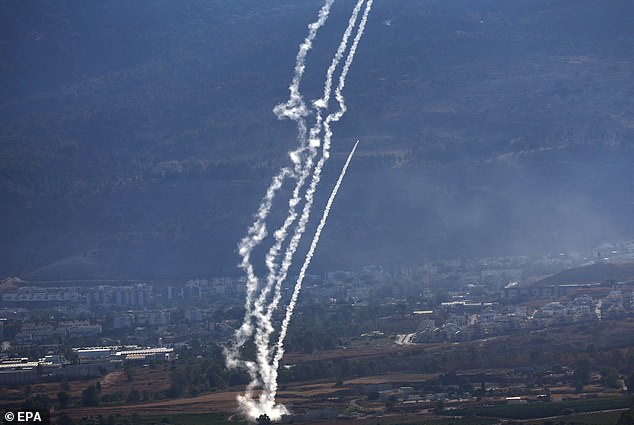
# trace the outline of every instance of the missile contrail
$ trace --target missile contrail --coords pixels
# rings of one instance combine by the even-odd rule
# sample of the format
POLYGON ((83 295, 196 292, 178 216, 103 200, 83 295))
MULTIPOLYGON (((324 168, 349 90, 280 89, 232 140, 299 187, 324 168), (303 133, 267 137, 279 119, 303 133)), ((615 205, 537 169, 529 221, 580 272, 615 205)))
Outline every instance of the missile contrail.
MULTIPOLYGON (((358 139, 348 157, 348 158, 335 187, 329 198, 318 226, 303 264, 293 292, 291 302, 286 309, 286 313, 277 343, 277 349, 274 366, 278 365, 284 353, 284 340, 288 326, 292 316, 296 301, 302 286, 302 281, 311 261, 321 233, 321 229, 326 225, 326 220, 330 211, 330 208, 340 186, 349 164, 359 143, 358 139)), ((345 84, 345 78, 362 35, 371 9, 373 0, 368 0, 364 14, 358 31, 351 49, 352 56, 348 56, 337 87, 336 96, 340 106, 337 120, 341 117, 346 110, 345 101, 341 92, 345 84)), ((332 131, 329 136, 332 137, 332 131)))
MULTIPOLYGON (((332 87, 332 77, 335 70, 340 62, 347 47, 349 38, 357 20, 358 14, 364 0, 359 0, 353 11, 341 41, 326 74, 326 80, 324 84, 324 94, 321 98, 313 102, 318 113, 316 124, 310 130, 310 146, 309 154, 304 167, 293 192, 293 196, 289 201, 289 209, 286 221, 275 233, 276 243, 271 248, 267 254, 266 260, 269 272, 267 278, 267 285, 260 297, 263 302, 270 291, 272 282, 279 279, 275 279, 276 275, 275 270, 277 266, 275 262, 279 253, 281 246, 287 235, 288 228, 293 223, 297 216, 295 209, 300 200, 301 190, 305 179, 309 177, 314 158, 317 153, 316 147, 320 144, 317 137, 321 129, 323 120, 321 116, 321 110, 327 106, 329 100, 332 87)), ((277 303, 273 302, 269 307, 269 311, 273 310, 277 307, 277 303)))
MULTIPOLYGON (((277 341, 275 354, 272 367, 274 377, 271 381, 274 386, 268 390, 274 401, 277 388, 277 372, 280 361, 284 355, 284 342, 290 321, 292 317, 306 271, 311 261, 318 243, 321 232, 326 223, 330 209, 350 162, 359 142, 358 140, 349 155, 345 165, 325 208, 320 222, 318 226, 301 269, 289 304, 286 309, 286 314, 282 323, 280 334, 277 341)), ((342 92, 345 85, 347 75, 355 53, 360 40, 363 35, 369 14, 372 7, 373 0, 368 0, 361 22, 340 76, 339 83, 335 92, 335 96, 339 104, 339 109, 336 113, 329 115, 324 123, 324 127, 326 131, 324 138, 324 157, 321 159, 327 158, 327 152, 325 147, 330 144, 332 136, 332 131, 329 125, 331 121, 339 121, 347 109, 342 92)), ((313 179, 318 178, 321 168, 319 163, 315 168, 315 174, 313 174, 313 179)))
POLYGON ((312 259, 335 198, 347 171, 349 165, 360 141, 357 141, 349 155, 328 200, 324 210, 319 224, 313 237, 309 250, 302 266, 289 304, 286 310, 286 314, 282 324, 275 354, 272 368, 275 378, 272 382, 274 384, 270 390, 270 396, 274 402, 277 389, 277 373, 280 361, 284 353, 284 342, 288 328, 302 285, 304 277, 312 259))
POLYGON ((301 161, 301 152, 305 149, 306 127, 304 120, 306 109, 299 87, 305 68, 305 60, 319 29, 324 25, 329 15, 334 0, 326 0, 320 9, 317 20, 308 26, 309 30, 308 34, 301 44, 297 53, 293 79, 289 87, 289 99, 285 104, 279 105, 274 109, 278 118, 287 117, 297 122, 298 130, 298 137, 301 145, 299 149, 292 151, 289 155, 296 167, 293 171, 286 167, 282 168, 278 174, 274 176, 255 216, 255 221, 250 227, 247 234, 238 245, 239 253, 242 258, 240 265, 247 275, 245 308, 246 312, 244 321, 236 333, 232 347, 225 349, 226 362, 228 367, 236 367, 240 365, 238 349, 244 345, 253 332, 251 312, 254 295, 257 290, 259 281, 254 272, 250 259, 253 249, 261 243, 267 235, 266 222, 276 194, 287 178, 296 173, 301 161))
POLYGON ((294 287, 290 302, 287 306, 276 344, 271 345, 270 338, 274 331, 272 316, 280 305, 282 284, 286 279, 296 251, 307 226, 323 168, 330 155, 332 135, 331 124, 340 120, 347 110, 343 93, 347 76, 365 27, 374 0, 357 0, 339 45, 326 73, 322 97, 311 102, 309 109, 299 89, 306 65, 306 59, 319 30, 325 24, 334 0, 325 0, 315 21, 308 26, 308 32, 297 53, 293 77, 289 89, 289 98, 285 103, 279 104, 273 110, 279 119, 287 118, 296 122, 299 147, 289 152, 292 166, 282 168, 273 178, 255 216, 255 220, 238 246, 241 259, 240 266, 246 273, 245 317, 241 325, 235 332, 233 344, 225 349, 227 368, 243 368, 248 372, 250 380, 243 395, 238 396, 239 407, 248 419, 254 420, 264 412, 275 421, 288 411, 283 405, 275 403, 279 363, 284 353, 284 342, 306 271, 309 266, 332 205, 359 142, 356 142, 347 159, 327 203, 294 287), (273 232, 273 243, 264 257, 267 273, 266 279, 262 281, 256 275, 251 260, 252 251, 268 237, 267 221, 277 193, 284 185, 286 180, 293 178, 295 183, 288 205, 287 214, 282 225, 273 232), (322 111, 328 108, 333 86, 333 78, 347 50, 347 54, 338 78, 338 83, 334 91, 338 109, 323 118, 322 111), (255 359, 241 359, 241 349, 252 336, 256 347, 255 359), (294 223, 295 227, 280 261, 280 254, 294 223), (308 130, 305 118, 314 115, 314 125, 308 130), (356 28, 356 34, 348 49, 349 40, 356 28), (254 390, 261 388, 259 397, 254 398, 254 390), (365 8, 359 24, 359 13, 365 3, 365 8), (303 201, 301 215, 296 211, 303 201), (321 155, 315 164, 315 159, 319 155, 321 146, 321 155), (304 187, 310 178, 310 183, 304 187))
MULTIPOLYGON (((301 155, 306 148, 306 126, 304 117, 307 113, 306 107, 299 89, 300 84, 305 68, 305 60, 319 29, 324 25, 329 15, 334 0, 326 0, 320 9, 317 20, 308 25, 308 34, 300 45, 296 58, 293 78, 289 88, 289 99, 285 104, 277 105, 274 111, 278 118, 289 118, 297 123, 300 147, 288 154, 294 164, 294 170, 285 167, 274 177, 258 210, 255 221, 239 245, 239 253, 242 258, 240 265, 247 275, 246 287, 245 316, 242 324, 235 333, 233 345, 224 349, 227 367, 233 368, 242 366, 247 369, 251 380, 247 387, 245 396, 251 399, 251 392, 258 384, 258 376, 255 364, 251 361, 240 360, 240 349, 249 339, 254 331, 252 320, 253 316, 253 305, 254 297, 260 283, 254 272, 250 257, 253 249, 261 243, 267 235, 266 222, 276 194, 288 177, 302 173, 301 155)), ((301 189, 303 182, 300 176, 297 186, 301 189)), ((294 209, 294 204, 289 207, 294 209)), ((279 233, 274 236, 279 238, 279 233)))
MULTIPOLYGON (((286 277, 293 258, 302 236, 305 231, 312 207, 314 190, 305 194, 306 201, 302 215, 285 253, 279 272, 275 273, 274 264, 283 242, 286 238, 288 227, 294 222, 297 216, 295 207, 299 201, 300 190, 305 180, 309 177, 318 144, 313 141, 322 125, 321 110, 316 123, 311 130, 311 138, 310 149, 305 168, 298 181, 289 204, 288 216, 282 227, 276 231, 276 242, 267 255, 266 259, 269 270, 266 284, 254 306, 254 315, 258 321, 258 330, 256 336, 257 362, 260 369, 264 387, 264 395, 272 384, 270 361, 271 361, 270 336, 274 331, 271 320, 273 313, 277 308, 281 299, 281 286, 286 277), (262 312, 267 297, 272 289, 274 289, 273 298, 266 308, 266 312, 262 312)), ((331 91, 333 74, 341 60, 348 45, 348 41, 356 24, 359 12, 365 0, 359 0, 355 6, 335 55, 327 71, 322 98, 312 104, 319 103, 322 108, 327 106, 331 91)), ((329 144, 324 146, 324 156, 328 155, 329 144)), ((348 68, 351 57, 348 57, 348 68)), ((323 160, 319 164, 323 165, 323 160)))
MULTIPOLYGON (((332 135, 329 124, 340 119, 346 111, 345 102, 342 92, 349 69, 354 57, 360 39, 363 33, 372 2, 370 0, 366 5, 366 9, 343 67, 335 93, 339 106, 339 110, 329 115, 323 123, 325 130, 324 142, 322 148, 322 155, 315 168, 310 185, 306 192, 303 212, 288 247, 277 279, 275 291, 277 296, 270 304, 266 315, 261 321, 261 327, 256 334, 257 360, 263 383, 263 390, 260 396, 260 404, 264 406, 273 404, 277 386, 277 367, 275 360, 271 366, 271 350, 269 346, 269 341, 273 328, 270 319, 279 302, 279 295, 281 291, 281 284, 286 278, 287 272, 291 264, 293 255, 298 246, 309 219, 316 189, 321 178, 321 172, 325 163, 329 156, 330 143, 332 135)), ((342 56, 349 37, 356 22, 358 13, 365 0, 358 0, 339 48, 328 71, 324 92, 324 98, 329 97, 333 73, 335 68, 342 56)), ((290 320, 293 310, 286 310, 290 320)), ((286 332, 282 324, 282 330, 284 336, 286 332)), ((278 351, 283 342, 282 337, 282 343, 277 345, 278 351)))

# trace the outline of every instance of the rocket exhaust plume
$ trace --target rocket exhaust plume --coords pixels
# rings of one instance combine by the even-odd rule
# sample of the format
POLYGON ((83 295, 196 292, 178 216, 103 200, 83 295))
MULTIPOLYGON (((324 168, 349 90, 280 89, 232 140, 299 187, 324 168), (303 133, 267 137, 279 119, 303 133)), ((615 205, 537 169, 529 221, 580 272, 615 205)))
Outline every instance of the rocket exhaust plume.
POLYGON ((297 124, 298 148, 288 152, 292 165, 282 168, 274 177, 245 236, 238 245, 238 251, 241 258, 240 266, 246 275, 245 317, 240 327, 236 330, 232 344, 224 349, 227 368, 242 368, 247 371, 250 379, 244 394, 238 397, 240 409, 248 419, 254 421, 264 412, 273 420, 279 420, 287 411, 283 405, 276 403, 278 368, 284 353, 284 341, 305 275, 313 256, 335 197, 359 142, 357 141, 349 155, 327 203, 303 263, 289 303, 286 307, 277 342, 272 345, 270 339, 275 329, 272 317, 279 307, 282 296, 282 286, 308 223, 323 168, 330 155, 332 135, 331 123, 338 121, 347 110, 343 93, 346 79, 360 40, 363 34, 373 0, 357 0, 339 45, 326 72, 322 97, 306 104, 299 88, 305 69, 305 61, 319 30, 326 22, 334 0, 325 0, 315 21, 308 26, 308 32, 297 53, 293 77, 289 89, 289 97, 287 101, 276 106, 273 111, 279 119, 289 118, 297 124), (264 258, 267 274, 265 278, 256 276, 251 259, 253 250, 269 236, 267 221, 277 193, 290 178, 295 181, 291 197, 288 202, 287 215, 282 225, 272 233, 273 241, 264 258), (322 111, 328 110, 334 76, 345 54, 345 60, 340 70, 335 93, 338 109, 323 118, 322 111), (254 341, 256 350, 254 359, 242 359, 241 348, 250 340, 254 341), (306 118, 314 116, 314 124, 308 129, 306 118), (359 23, 359 14, 365 3, 365 8, 359 23), (354 32, 354 39, 349 47, 349 40, 354 32), (284 244, 286 248, 280 259, 284 244))
MULTIPOLYGON (((323 121, 319 110, 316 122, 311 129, 311 139, 306 167, 299 179, 289 205, 289 213, 283 227, 276 232, 276 242, 267 256, 267 265, 269 269, 266 284, 255 304, 255 315, 258 322, 258 328, 255 340, 258 354, 257 361, 262 374, 264 390, 261 397, 266 397, 267 389, 274 384, 275 379, 271 377, 274 372, 269 366, 271 359, 269 344, 270 337, 274 330, 271 321, 272 315, 279 305, 281 297, 281 286, 285 279, 295 253, 308 223, 316 189, 324 163, 329 154, 330 140, 323 144, 322 158, 318 162, 313 174, 311 183, 305 194, 305 202, 301 216, 285 252, 279 271, 275 274, 269 263, 274 259, 272 253, 278 254, 282 242, 287 236, 288 226, 297 218, 293 203, 299 201, 298 189, 309 176, 313 160, 317 152, 316 147, 320 145, 315 141, 323 121), (263 313, 264 303, 271 290, 275 291, 272 299, 263 313)), ((327 72, 323 96, 319 101, 327 103, 331 92, 333 74, 340 61, 347 47, 350 36, 355 26, 363 1, 358 1, 353 11, 340 44, 327 72)), ((351 50, 346 61, 349 67, 354 50, 351 50)), ((340 78, 340 85, 347 74, 346 71, 340 78)), ((331 120, 333 116, 328 116, 327 121, 331 120)), ((341 107, 337 113, 341 113, 341 107)))
POLYGON ((300 46, 296 58, 295 71, 289 90, 289 100, 284 104, 278 105, 274 110, 279 119, 287 117, 297 122, 300 147, 289 153, 295 169, 284 167, 274 176, 255 216, 255 221, 250 227, 247 234, 238 245, 239 255, 243 258, 239 266, 245 271, 247 279, 246 284, 245 317, 243 323, 236 333, 233 345, 225 349, 226 362, 228 367, 234 367, 243 366, 248 368, 250 364, 240 361, 239 350, 248 340, 253 333, 252 315, 253 299, 258 287, 259 281, 254 272, 250 259, 253 249, 259 245, 268 234, 266 227, 266 222, 277 192, 282 186, 286 179, 294 175, 301 165, 301 154, 305 148, 305 140, 306 126, 304 117, 307 113, 303 98, 299 91, 299 87, 305 68, 305 60, 319 29, 323 26, 327 19, 334 0, 326 0, 319 12, 317 20, 308 26, 309 30, 308 34, 300 46))

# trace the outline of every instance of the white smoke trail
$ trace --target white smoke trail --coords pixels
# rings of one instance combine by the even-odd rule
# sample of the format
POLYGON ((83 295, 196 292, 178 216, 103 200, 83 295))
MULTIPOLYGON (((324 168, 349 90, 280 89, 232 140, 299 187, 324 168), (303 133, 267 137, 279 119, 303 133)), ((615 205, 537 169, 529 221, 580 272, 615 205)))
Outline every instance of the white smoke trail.
MULTIPOLYGON (((254 306, 254 315, 258 321, 258 327, 256 341, 258 356, 258 364, 265 384, 270 381, 270 365, 271 355, 269 345, 269 338, 273 331, 271 319, 273 313, 278 307, 281 297, 281 284, 285 279, 293 257, 306 226, 312 205, 312 199, 305 204, 305 212, 302 216, 303 220, 297 227, 285 254, 279 273, 275 273, 276 260, 283 242, 287 236, 287 230, 297 217, 295 206, 299 203, 301 187, 310 174, 318 143, 313 142, 318 135, 322 122, 321 112, 319 109, 316 123, 311 130, 311 141, 305 167, 298 180, 289 204, 289 209, 287 217, 282 227, 275 232, 276 241, 267 254, 266 260, 269 271, 266 284, 254 306), (275 289, 273 298, 266 308, 266 314, 262 311, 268 295, 273 288, 273 284, 275 289)), ((335 55, 327 71, 322 98, 312 103, 320 109, 327 106, 332 86, 332 77, 346 50, 350 36, 356 24, 360 10, 364 0, 359 0, 355 6, 335 55)))
POLYGON ((302 96, 299 91, 299 87, 305 68, 305 60, 308 53, 312 47, 312 43, 317 35, 317 31, 324 25, 329 15, 331 7, 335 0, 326 0, 320 10, 316 21, 308 25, 309 33, 300 45, 296 58, 296 62, 293 79, 289 87, 290 94, 289 99, 286 103, 278 105, 273 109, 278 117, 287 117, 292 119, 298 116, 303 116, 307 113, 302 96), (298 106, 303 105, 303 108, 298 106))
POLYGON ((308 26, 309 30, 308 34, 304 40, 300 45, 296 58, 296 62, 293 79, 289 87, 289 98, 287 102, 276 106, 273 111, 279 119, 288 118, 298 123, 299 138, 302 142, 302 146, 298 151, 294 151, 290 153, 291 158, 296 165, 300 162, 302 158, 297 154, 305 146, 304 143, 306 132, 306 127, 303 119, 308 113, 307 109, 302 96, 299 90, 299 86, 305 69, 305 60, 319 29, 324 25, 329 15, 334 0, 326 0, 319 12, 317 20, 308 26))
MULTIPOLYGON (((227 367, 232 368, 244 365, 249 369, 249 364, 239 360, 239 350, 253 333, 252 317, 253 299, 259 283, 250 260, 251 253, 255 247, 259 245, 268 234, 265 223, 271 209, 276 193, 281 187, 286 178, 294 174, 291 170, 285 167, 274 177, 258 210, 255 221, 249 229, 247 235, 241 241, 239 245, 239 253, 242 258, 240 265, 247 275, 245 310, 245 317, 242 324, 235 334, 232 346, 224 349, 227 367)), ((289 87, 289 99, 286 103, 275 108, 276 115, 280 118, 287 117, 297 122, 298 134, 301 144, 300 148, 289 154, 295 166, 294 173, 296 174, 301 166, 301 153, 305 148, 306 126, 303 118, 306 114, 306 108, 299 90, 299 86, 305 69, 305 60, 319 29, 323 26, 327 19, 334 0, 326 0, 319 12, 317 20, 308 26, 309 30, 308 34, 300 45, 296 60, 293 79, 289 87)))
POLYGON ((368 1, 356 35, 347 57, 340 76, 338 85, 335 91, 335 96, 339 104, 339 110, 335 113, 328 116, 324 123, 325 134, 324 137, 324 145, 328 144, 329 146, 332 136, 332 132, 330 126, 330 122, 337 122, 344 115, 347 110, 345 103, 345 99, 342 93, 345 86, 346 78, 353 60, 360 40, 363 35, 368 16, 374 0, 368 0, 368 1))
POLYGON ((247 294, 245 319, 242 325, 236 332, 233 348, 225 350, 228 367, 242 366, 247 369, 251 380, 243 396, 238 397, 239 404, 248 418, 254 420, 262 413, 267 413, 271 419, 277 420, 287 411, 283 405, 276 405, 278 366, 284 352, 283 343, 305 273, 309 265, 332 204, 358 143, 353 147, 327 204, 303 265, 284 319, 273 359, 269 339, 273 331, 271 317, 279 304, 281 296, 281 284, 285 280, 295 252, 305 231, 312 207, 315 193, 325 161, 329 158, 329 152, 332 135, 330 124, 339 120, 346 111, 345 100, 342 94, 348 72, 364 29, 373 0, 368 0, 361 22, 343 67, 335 93, 340 109, 323 119, 320 111, 327 107, 331 92, 333 75, 345 52, 349 38, 356 24, 359 12, 365 0, 358 0, 336 53, 327 72, 323 97, 311 103, 318 114, 307 141, 305 118, 309 113, 299 90, 299 84, 305 68, 305 59, 319 28, 326 22, 333 0, 326 0, 320 11, 318 20, 309 25, 309 33, 300 47, 297 57, 294 78, 289 88, 290 94, 288 102, 275 106, 274 111, 279 118, 289 118, 297 123, 300 147, 289 154, 294 165, 293 170, 285 168, 275 177, 256 215, 256 220, 239 246, 243 258, 241 266, 247 274, 247 294), (282 226, 274 232, 275 242, 264 259, 268 269, 267 281, 256 300, 255 295, 260 286, 250 261, 251 252, 267 235, 266 222, 275 194, 289 175, 296 179, 296 184, 289 202, 288 215, 282 226), (303 185, 310 176, 317 150, 322 144, 322 156, 313 170, 311 182, 304 195, 304 205, 302 213, 278 270, 277 259, 282 246, 287 237, 288 229, 297 219, 296 207, 300 202, 303 185), (256 362, 239 360, 239 349, 255 332, 256 362), (253 390, 262 384, 262 391, 258 400, 253 399, 253 390), (273 300, 266 306, 267 297, 274 288, 273 300), (323 146, 318 135, 324 127, 323 146), (257 329, 253 323, 253 319, 257 320, 257 329))
MULTIPOLYGON (((359 142, 357 141, 346 163, 334 190, 329 199, 314 237, 307 255, 304 261, 282 324, 271 369, 273 370, 273 386, 269 389, 270 397, 274 400, 276 394, 277 384, 277 372, 279 367, 279 363, 284 353, 284 348, 283 346, 287 331, 302 284, 305 273, 310 263, 321 233, 326 221, 331 206, 339 186, 340 185, 350 160, 359 142)), ((328 116, 324 124, 326 131, 324 139, 324 157, 321 159, 327 158, 327 153, 326 148, 330 143, 332 136, 332 132, 328 124, 331 121, 338 121, 346 111, 345 100, 342 93, 347 75, 359 42, 363 34, 369 13, 373 4, 373 0, 368 0, 361 22, 340 76, 339 83, 335 93, 340 107, 339 111, 328 116)), ((312 179, 319 178, 320 168, 322 164, 318 164, 312 179)), ((307 198, 309 194, 307 191, 307 198)))
MULTIPOLYGON (((271 208, 276 193, 281 187, 285 178, 290 175, 291 170, 287 168, 283 168, 273 179, 272 183, 268 188, 265 196, 255 216, 257 220, 249 227, 248 234, 241 241, 239 245, 239 254, 243 257, 240 266, 247 273, 245 310, 250 312, 254 294, 257 289, 258 284, 258 280, 254 273, 253 268, 250 262, 250 255, 254 247, 256 246, 266 237, 267 233, 265 222, 271 208)), ((238 366, 238 355, 237 351, 246 341, 253 331, 249 315, 249 320, 245 320, 236 333, 234 346, 225 349, 225 353, 228 367, 234 367, 238 366)))
MULTIPOLYGON (((314 235, 308 252, 303 263, 289 304, 286 310, 286 315, 282 323, 281 329, 277 344, 277 350, 274 357, 272 368, 275 372, 275 378, 277 378, 277 372, 280 361, 284 354, 284 348, 283 344, 287 333, 288 328, 302 285, 307 270, 311 262, 322 232, 325 225, 333 203, 351 160, 360 141, 357 141, 349 154, 339 177, 333 189, 322 214, 322 217, 314 235)), ((274 388, 271 388, 271 396, 274 401, 277 390, 277 379, 274 379, 274 388)))
POLYGON ((224 349, 227 368, 245 367, 251 380, 245 392, 250 395, 252 391, 258 384, 257 368, 254 362, 241 360, 239 350, 254 332, 251 313, 254 295, 258 286, 258 279, 255 275, 250 259, 251 252, 267 235, 265 222, 271 209, 276 192, 281 188, 285 179, 292 173, 290 169, 284 167, 273 179, 256 214, 256 220, 249 229, 247 234, 239 244, 239 252, 242 257, 240 267, 247 273, 246 287, 245 318, 242 324, 235 333, 233 345, 224 349))
MULTIPOLYGON (((372 4, 372 0, 368 0, 362 19, 344 65, 335 94, 339 104, 339 110, 329 115, 324 122, 325 133, 322 156, 315 168, 311 183, 305 194, 306 201, 302 215, 287 250, 276 285, 280 285, 285 280, 287 271, 290 266, 293 255, 305 230, 308 221, 314 198, 314 194, 321 177, 321 172, 325 163, 329 156, 329 151, 332 134, 329 123, 338 121, 346 111, 345 100, 342 94, 348 72, 354 58, 358 44, 362 36, 372 4)), ((258 364, 263 383, 263 390, 260 396, 260 406, 274 406, 277 386, 277 379, 279 362, 283 354, 283 341, 286 334, 286 330, 294 309, 294 302, 291 301, 284 320, 278 340, 277 348, 272 365, 270 361, 269 338, 273 330, 270 324, 270 317, 277 305, 272 303, 269 307, 267 328, 256 334, 256 343, 260 349, 258 353, 258 364)), ((359 0, 355 9, 357 13, 364 0, 359 0)), ((298 281, 294 291, 298 293, 302 283, 298 281)), ((276 293, 281 289, 277 286, 276 293)))
MULTIPOLYGON (((315 190, 320 179, 321 170, 329 154, 330 142, 323 145, 323 155, 314 171, 312 182, 305 195, 306 202, 299 222, 288 246, 278 275, 268 277, 276 277, 274 297, 268 307, 265 315, 258 316, 258 331, 256 335, 256 344, 258 348, 258 356, 257 360, 264 385, 264 389, 261 395, 262 403, 266 405, 272 402, 268 394, 276 379, 270 363, 271 359, 271 351, 269 347, 269 340, 273 330, 271 319, 273 312, 277 309, 281 296, 281 284, 286 278, 288 270, 291 265, 294 254, 305 231, 312 207, 315 190)), ((349 38, 356 24, 358 14, 365 0, 359 0, 355 6, 337 51, 327 72, 323 98, 313 103, 319 106, 326 107, 329 99, 332 85, 332 76, 346 49, 349 38)), ((319 132, 322 123, 321 114, 311 132, 311 146, 319 146, 313 142, 314 138, 319 132)), ((342 87, 355 50, 351 50, 346 61, 347 66, 340 80, 339 87, 342 87)), ((332 113, 327 122, 333 119, 332 113)), ((341 112, 335 116, 340 117, 341 112)), ((269 281, 269 285, 273 282, 269 281)))
MULTIPOLYGON (((293 192, 293 195, 289 201, 289 209, 286 221, 275 233, 276 242, 267 253, 266 262, 269 270, 267 286, 260 298, 263 302, 270 290, 270 282, 275 279, 276 260, 282 244, 286 237, 288 228, 293 223, 297 216, 295 209, 300 200, 301 190, 304 181, 310 174, 314 158, 317 153, 316 147, 320 145, 317 137, 320 131, 322 121, 321 110, 327 106, 329 100, 332 87, 332 76, 342 57, 347 47, 349 38, 357 20, 358 14, 364 0, 359 0, 354 9, 336 53, 327 71, 326 78, 324 85, 324 94, 321 98, 313 102, 318 114, 317 119, 317 123, 312 127, 310 132, 311 136, 309 140, 313 142, 309 146, 309 154, 303 167, 299 178, 293 192)), ((271 305, 273 310, 277 307, 277 303, 271 305)))
MULTIPOLYGON (((243 257, 240 266, 245 272, 247 276, 245 310, 245 317, 242 324, 235 333, 233 345, 224 349, 227 367, 232 368, 243 366, 249 372, 250 380, 244 397, 248 399, 252 398, 252 390, 258 386, 259 382, 257 370, 254 362, 240 360, 239 350, 248 340, 254 331, 252 320, 254 296, 259 286, 259 281, 254 272, 250 259, 253 249, 261 243, 268 233, 265 224, 273 203, 276 193, 281 187, 285 179, 293 175, 298 178, 296 192, 300 191, 305 179, 305 174, 310 172, 311 164, 306 164, 307 172, 302 168, 302 154, 306 147, 306 126, 304 118, 307 114, 307 110, 299 90, 299 86, 305 69, 305 60, 319 29, 323 26, 327 19, 334 0, 326 0, 320 10, 316 21, 310 24, 308 34, 300 45, 296 60, 293 79, 289 87, 289 99, 286 104, 278 105, 274 111, 280 119, 285 117, 289 118, 297 123, 300 147, 288 154, 294 164, 294 171, 284 167, 274 178, 256 214, 256 220, 250 228, 247 235, 239 244, 239 254, 243 257)), ((272 263, 267 261, 267 266, 273 271, 272 263)), ((276 232, 275 236, 278 240, 281 234, 276 232)), ((294 211, 295 204, 288 206, 294 211)))

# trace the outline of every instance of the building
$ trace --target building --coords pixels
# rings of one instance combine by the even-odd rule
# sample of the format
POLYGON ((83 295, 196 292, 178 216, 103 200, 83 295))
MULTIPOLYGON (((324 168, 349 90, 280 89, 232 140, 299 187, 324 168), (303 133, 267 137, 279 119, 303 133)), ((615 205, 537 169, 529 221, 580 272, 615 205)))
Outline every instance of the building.
POLYGON ((136 325, 145 326, 165 326, 170 324, 171 320, 171 315, 169 311, 155 310, 157 311, 139 311, 131 312, 134 316, 136 325))
POLYGON ((132 346, 123 347, 111 346, 106 347, 96 347, 74 348, 72 350, 78 354, 80 364, 101 364, 124 361, 147 361, 151 360, 168 361, 174 359, 174 348, 159 347, 155 348, 132 346))
POLYGON ((502 289, 502 297, 508 299, 533 298, 557 298, 569 295, 575 291, 592 288, 601 286, 598 284, 571 284, 553 285, 531 286, 520 286, 517 282, 513 282, 502 289))
POLYGON ((118 286, 100 285, 89 290, 88 299, 91 305, 102 305, 107 306, 112 305, 138 307, 143 308, 150 306, 153 301, 153 286, 146 284, 133 284, 135 285, 118 286))
POLYGON ((87 321, 69 321, 67 322, 61 322, 58 327, 57 332, 62 335, 72 338, 79 338, 96 337, 102 333, 102 326, 98 324, 92 324, 87 321))

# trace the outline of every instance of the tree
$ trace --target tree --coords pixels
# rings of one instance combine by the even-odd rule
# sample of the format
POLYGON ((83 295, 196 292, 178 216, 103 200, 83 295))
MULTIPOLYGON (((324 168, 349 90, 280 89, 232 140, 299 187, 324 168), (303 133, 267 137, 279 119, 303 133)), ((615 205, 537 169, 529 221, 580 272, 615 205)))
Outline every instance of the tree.
POLYGON ((93 384, 84 390, 82 394, 82 405, 86 407, 96 406, 100 404, 101 400, 100 395, 98 391, 97 386, 93 384))
POLYGON ((65 413, 61 413, 58 419, 58 424, 61 425, 75 425, 76 423, 70 416, 65 413))
POLYGON ((626 379, 626 384, 628 388, 628 392, 630 393, 634 393, 634 373, 633 371, 626 379))
POLYGON ((68 407, 70 403, 70 397, 68 392, 64 391, 60 391, 57 395, 58 400, 60 408, 60 409, 64 409, 68 407))
POLYGON ((618 382, 619 380, 619 376, 618 371, 614 368, 606 367, 601 370, 601 381, 604 386, 611 388, 619 388, 618 382))
POLYGON ((396 404, 397 403, 397 399, 396 396, 392 395, 386 400, 385 404, 387 410, 391 410, 396 404))
POLYGON ((139 391, 135 388, 133 387, 130 391, 130 392, 127 398, 127 402, 130 403, 134 403, 140 401, 140 396, 139 391))
POLYGON ((139 425, 142 423, 140 415, 138 413, 134 413, 131 418, 131 421, 132 425, 139 425))
POLYGON ((579 381, 585 384, 589 383, 591 379, 591 363, 587 360, 581 360, 577 363, 574 374, 574 379, 579 381))
POLYGON ((26 399, 23 404, 23 408, 27 409, 38 410, 48 410, 50 405, 50 400, 47 394, 37 394, 34 396, 26 399))
POLYGON ((77 352, 73 351, 71 347, 69 345, 68 347, 64 347, 64 358, 72 364, 78 364, 79 362, 79 357, 77 352))
POLYGON ((617 425, 634 425, 634 408, 630 408, 630 409, 624 412, 623 413, 617 423, 617 425))
POLYGON ((582 384, 584 383, 579 380, 576 380, 574 383, 575 390, 578 394, 579 393, 583 392, 584 385, 582 384))
POLYGON ((132 382, 134 374, 132 367, 129 365, 125 365, 124 368, 124 372, 128 382, 132 382))
POLYGON ((539 365, 541 362, 541 352, 537 350, 530 351, 529 358, 532 365, 539 365))

